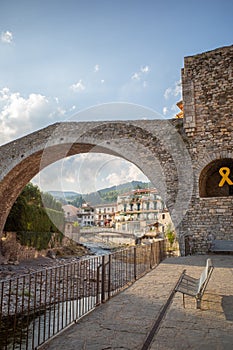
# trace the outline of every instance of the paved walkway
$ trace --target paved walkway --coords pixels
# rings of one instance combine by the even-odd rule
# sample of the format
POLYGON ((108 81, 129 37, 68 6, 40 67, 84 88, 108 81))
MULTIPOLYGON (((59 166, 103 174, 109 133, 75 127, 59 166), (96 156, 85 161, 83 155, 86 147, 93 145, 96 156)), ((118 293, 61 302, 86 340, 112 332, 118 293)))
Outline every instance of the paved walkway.
POLYGON ((203 298, 201 310, 195 309, 195 299, 186 296, 186 309, 183 308, 181 293, 176 293, 172 302, 150 344, 149 349, 154 350, 180 350, 184 349, 227 350, 233 349, 233 255, 217 255, 207 256, 201 255, 167 259, 156 268, 127 289, 100 306, 94 311, 86 316, 46 344, 42 348, 48 350, 87 350, 122 349, 129 350, 134 349, 141 350, 154 324, 184 268, 188 269, 187 273, 195 277, 199 276, 206 262, 207 257, 211 257, 215 267, 203 298))

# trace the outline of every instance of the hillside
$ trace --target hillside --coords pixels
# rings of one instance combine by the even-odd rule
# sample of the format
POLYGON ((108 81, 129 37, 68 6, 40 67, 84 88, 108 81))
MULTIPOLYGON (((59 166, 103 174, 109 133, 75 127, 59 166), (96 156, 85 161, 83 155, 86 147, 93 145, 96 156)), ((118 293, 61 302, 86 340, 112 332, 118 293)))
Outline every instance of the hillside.
POLYGON ((120 194, 139 188, 145 188, 152 187, 151 183, 146 183, 139 181, 133 181, 126 183, 122 184, 99 190, 99 191, 86 194, 80 194, 75 192, 69 191, 48 191, 51 195, 64 204, 68 203, 73 205, 78 206, 84 201, 92 205, 104 204, 107 203, 116 202, 118 194, 120 194))

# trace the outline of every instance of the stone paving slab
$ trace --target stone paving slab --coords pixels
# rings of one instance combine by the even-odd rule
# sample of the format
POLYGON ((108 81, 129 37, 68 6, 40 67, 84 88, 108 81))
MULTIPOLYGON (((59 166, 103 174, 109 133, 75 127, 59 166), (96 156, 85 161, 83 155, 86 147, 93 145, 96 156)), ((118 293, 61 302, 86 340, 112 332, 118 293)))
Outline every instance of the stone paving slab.
MULTIPOLYGON (((201 310, 195 309, 195 300, 187 296, 185 299, 185 308, 183 308, 182 301, 182 293, 176 293, 172 303, 165 316, 156 335, 155 334, 150 350, 176 350, 189 349, 198 350, 202 349, 221 350, 233 350, 233 255, 227 255, 223 256, 214 254, 211 258, 215 267, 209 282, 201 304, 201 310)), ((204 257, 194 256, 186 259, 187 265, 187 271, 190 275, 194 275, 200 269, 197 269, 197 260, 203 260, 204 257)))
MULTIPOLYGON (((122 349, 129 350, 134 349, 141 350, 144 343, 154 323, 184 268, 186 268, 188 273, 195 277, 199 276, 209 256, 200 255, 167 259, 157 267, 130 287, 100 306, 46 344, 40 348, 46 350, 60 350, 83 349, 87 350, 122 349)), ((186 309, 183 308, 182 293, 176 293, 172 303, 160 325, 159 329, 154 337, 150 347, 151 350, 214 349, 218 350, 233 349, 233 255, 212 255, 212 260, 215 267, 205 293, 201 310, 195 309, 195 299, 186 297, 186 309)))

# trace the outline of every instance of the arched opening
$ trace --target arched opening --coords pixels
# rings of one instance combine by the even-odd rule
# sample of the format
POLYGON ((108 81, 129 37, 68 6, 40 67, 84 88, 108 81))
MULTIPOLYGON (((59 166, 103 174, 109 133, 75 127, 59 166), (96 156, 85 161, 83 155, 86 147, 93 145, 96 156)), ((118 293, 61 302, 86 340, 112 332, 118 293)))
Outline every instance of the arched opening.
POLYGON ((78 232, 79 228, 98 227, 113 228, 122 232, 141 233, 147 233, 149 238, 157 237, 164 238, 167 230, 168 225, 173 227, 169 212, 159 192, 144 173, 135 164, 120 157, 102 153, 93 153, 89 152, 68 157, 54 163, 47 167, 37 176, 31 181, 40 186, 43 192, 52 190, 52 193, 61 198, 61 196, 63 201, 68 223, 67 228, 74 237, 71 225, 71 218, 78 225, 72 228, 78 232), (72 206, 79 206, 78 210, 72 206), (76 200, 81 197, 82 199, 76 200))
MULTIPOLYGON (((77 238, 78 243, 86 243, 84 239, 80 240, 80 229, 90 226, 113 228, 122 233, 126 233, 131 232, 132 236, 131 243, 136 240, 134 235, 144 236, 144 240, 148 241, 159 238, 165 238, 168 225, 173 227, 169 213, 158 191, 153 186, 148 179, 136 165, 119 157, 101 153, 92 153, 88 152, 68 157, 58 161, 46 167, 30 180, 37 185, 42 185, 41 189, 43 193, 58 190, 67 202, 72 205, 66 197, 66 192, 75 192, 79 195, 83 196, 86 205, 80 206, 76 209, 76 218, 72 217, 70 208, 65 218, 66 224, 63 233, 71 239, 77 238), (110 192, 114 192, 119 188, 118 195, 108 203, 103 201, 106 188, 110 188, 110 192), (100 183, 101 178, 104 179, 106 184, 102 183, 103 192, 101 192, 100 183), (92 202, 91 195, 97 198, 97 202, 92 202), (91 167, 91 163, 95 160, 99 163, 91 167), (82 174, 83 185, 77 184, 80 180, 82 174), (121 187, 125 182, 128 187, 121 187), (85 156, 89 157, 89 160, 85 160, 85 156), (130 184, 133 182, 138 182, 138 184, 130 184), (82 164, 78 169, 78 163, 82 164), (145 185, 141 187, 140 182, 145 185), (70 169, 66 168, 70 165, 70 169)), ((118 244, 121 240, 118 236, 118 244)), ((93 242, 96 239, 92 237, 93 242)))
POLYGON ((202 171, 200 175, 199 182, 199 191, 200 197, 216 197, 233 196, 233 159, 229 158, 222 159, 217 159, 208 164, 202 171))
POLYGON ((0 209, 2 214, 0 218, 0 232, 2 232, 6 219, 13 204, 26 184, 37 174, 49 165, 57 161, 74 155, 86 153, 103 153, 119 157, 130 162, 138 167, 157 189, 164 202, 171 217, 175 228, 179 230, 179 226, 189 205, 193 187, 193 176, 190 156, 179 134, 170 122, 158 121, 143 121, 129 122, 109 122, 81 123, 77 122, 56 124, 15 141, 1 149, 4 161, 0 186, 0 209), (23 154, 22 149, 26 150, 23 154))

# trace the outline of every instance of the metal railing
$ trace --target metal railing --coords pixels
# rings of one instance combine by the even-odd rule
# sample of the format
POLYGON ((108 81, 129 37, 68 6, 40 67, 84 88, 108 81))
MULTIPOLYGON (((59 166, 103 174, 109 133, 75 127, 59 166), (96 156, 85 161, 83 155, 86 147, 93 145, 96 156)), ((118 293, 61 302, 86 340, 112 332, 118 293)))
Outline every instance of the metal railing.
POLYGON ((114 295, 156 266, 164 258, 165 242, 162 240, 151 244, 132 247, 106 255, 93 257, 64 265, 45 269, 15 278, 0 281, 0 350, 19 349, 35 349, 65 328, 92 310, 99 304, 106 301, 114 295))

